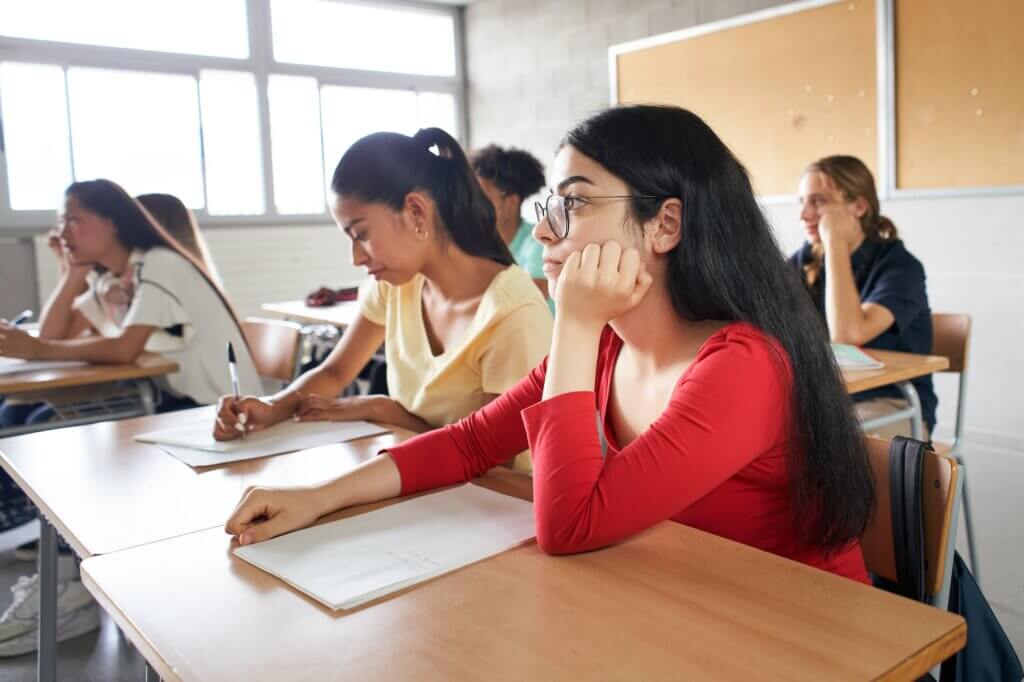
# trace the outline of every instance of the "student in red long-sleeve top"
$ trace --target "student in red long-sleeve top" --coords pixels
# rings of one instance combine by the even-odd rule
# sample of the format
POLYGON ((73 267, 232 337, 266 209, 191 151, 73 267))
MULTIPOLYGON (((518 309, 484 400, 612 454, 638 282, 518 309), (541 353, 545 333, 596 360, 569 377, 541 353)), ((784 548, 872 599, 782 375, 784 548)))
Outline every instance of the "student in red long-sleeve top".
POLYGON ((861 432, 829 347, 825 327, 781 254, 756 203, 745 170, 710 128, 693 113, 674 107, 636 106, 604 110, 568 132, 552 166, 552 195, 540 206, 534 237, 544 245, 545 270, 556 305, 555 335, 549 357, 511 390, 458 423, 412 439, 335 480, 310 488, 249 490, 226 525, 246 545, 296 529, 335 509, 471 479, 529 446, 533 459, 537 543, 548 553, 580 552, 619 542, 667 518, 864 582, 868 581, 858 542, 874 506, 874 490, 861 432))

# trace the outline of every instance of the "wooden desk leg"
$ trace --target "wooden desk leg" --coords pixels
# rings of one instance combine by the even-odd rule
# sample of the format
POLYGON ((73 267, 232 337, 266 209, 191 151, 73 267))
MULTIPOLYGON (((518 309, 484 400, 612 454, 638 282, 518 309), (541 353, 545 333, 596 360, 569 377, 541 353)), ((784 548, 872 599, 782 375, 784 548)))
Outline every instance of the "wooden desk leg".
POLYGON ((920 400, 916 390, 911 382, 907 381, 896 385, 903 395, 914 412, 911 422, 911 436, 915 439, 920 440, 924 432, 923 418, 920 400))
POLYGON ((40 608, 39 617, 37 673, 39 682, 54 682, 56 678, 57 648, 57 535, 54 528, 44 516, 40 515, 39 563, 40 597, 40 608))
POLYGON ((145 682, 161 682, 161 678, 148 662, 145 663, 145 682))

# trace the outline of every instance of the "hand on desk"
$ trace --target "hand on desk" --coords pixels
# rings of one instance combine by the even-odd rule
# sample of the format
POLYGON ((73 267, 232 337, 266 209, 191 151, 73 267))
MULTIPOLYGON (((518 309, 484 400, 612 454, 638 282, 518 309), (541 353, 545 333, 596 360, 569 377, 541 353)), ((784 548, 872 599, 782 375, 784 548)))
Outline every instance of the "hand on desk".
POLYGON ((277 415, 274 405, 261 398, 249 396, 237 398, 233 396, 222 396, 218 402, 217 416, 215 421, 213 433, 215 439, 222 441, 232 440, 241 436, 243 428, 247 433, 263 430, 283 420, 285 416, 277 415))
POLYGON ((327 398, 316 395, 310 395, 301 400, 295 412, 294 420, 302 422, 317 421, 358 421, 362 420, 387 421, 388 412, 397 404, 389 398, 381 395, 353 396, 338 398, 327 398))
POLYGON ((246 491, 242 499, 228 520, 225 527, 226 532, 237 537, 240 544, 245 545, 270 539, 279 535, 311 525, 321 514, 316 501, 315 489, 306 487, 284 488, 270 488, 250 487, 246 491))
POLYGON ((4 320, 0 325, 0 356, 30 360, 38 359, 39 340, 24 331, 12 326, 4 320))

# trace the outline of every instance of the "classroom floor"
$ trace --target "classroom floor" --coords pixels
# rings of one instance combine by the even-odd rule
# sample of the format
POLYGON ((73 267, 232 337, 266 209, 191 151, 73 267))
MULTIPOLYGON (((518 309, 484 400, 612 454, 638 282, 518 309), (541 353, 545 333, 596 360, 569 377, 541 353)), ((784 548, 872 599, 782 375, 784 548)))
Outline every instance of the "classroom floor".
MULTIPOLYGON (((102 624, 99 630, 59 644, 58 679, 77 682, 137 682, 145 677, 144 660, 121 634, 118 628, 106 615, 102 613, 102 624)), ((0 553, 0 603, 5 610, 10 601, 11 596, 7 589, 21 575, 35 572, 35 562, 15 560, 12 550, 0 553)), ((36 680, 36 655, 32 653, 20 657, 0 659, 0 682, 27 682, 36 680)))
MULTIPOLYGON (((1024 455, 984 453, 969 460, 971 471, 970 488, 981 550, 982 588, 1020 656, 1024 659, 1024 584, 1018 567, 1024 564, 1024 508, 1019 503, 1018 484, 1024 476, 1024 455)), ((144 661, 104 613, 101 630, 61 644, 57 678, 76 682, 139 680, 144 678, 144 661)), ((12 550, 0 553, 0 611, 5 609, 11 598, 5 588, 14 583, 18 576, 34 570, 34 563, 14 560, 12 550)), ((34 653, 16 658, 0 659, 0 682, 28 682, 36 679, 36 658, 34 653)), ((963 554, 967 551, 962 522, 958 546, 963 554)))

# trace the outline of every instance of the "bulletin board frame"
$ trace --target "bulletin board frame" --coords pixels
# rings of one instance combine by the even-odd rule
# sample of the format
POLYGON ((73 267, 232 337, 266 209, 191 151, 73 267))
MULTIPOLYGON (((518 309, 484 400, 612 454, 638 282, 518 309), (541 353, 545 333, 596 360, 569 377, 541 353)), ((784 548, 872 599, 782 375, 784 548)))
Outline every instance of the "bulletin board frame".
MULTIPOLYGON (((896 23, 895 18, 897 0, 866 0, 875 4, 876 122, 877 153, 876 180, 878 193, 881 200, 896 199, 1018 195, 1024 194, 1024 184, 991 186, 981 185, 972 186, 924 188, 901 188, 897 186, 897 157, 901 152, 897 135, 896 23)), ((608 50, 608 69, 611 105, 619 105, 619 73, 618 60, 620 56, 709 34, 787 16, 795 13, 845 2, 850 0, 800 0, 772 8, 611 46, 608 50)), ((759 200, 766 204, 790 203, 794 201, 794 193, 760 195, 759 200)))

